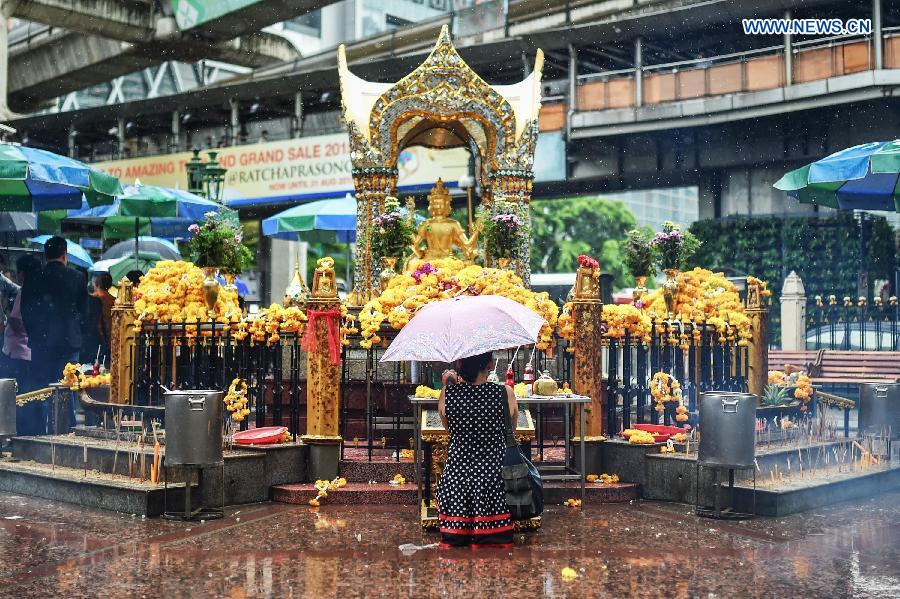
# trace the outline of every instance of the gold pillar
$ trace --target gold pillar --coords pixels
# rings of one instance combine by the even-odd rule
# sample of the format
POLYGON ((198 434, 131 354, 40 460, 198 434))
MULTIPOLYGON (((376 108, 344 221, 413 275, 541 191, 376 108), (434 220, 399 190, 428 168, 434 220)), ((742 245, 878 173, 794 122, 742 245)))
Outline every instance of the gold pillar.
POLYGON ((117 297, 111 313, 110 366, 111 379, 110 396, 110 403, 127 404, 133 403, 132 393, 134 376, 135 342, 134 322, 136 317, 133 300, 133 286, 130 280, 123 278, 119 284, 117 297))
MULTIPOLYGON (((482 200, 482 205, 486 207, 499 195, 502 200, 516 203, 519 208, 519 217, 523 227, 530 230, 531 224, 530 203, 533 186, 533 173, 522 171, 504 171, 503 174, 495 175, 492 179, 491 193, 486 193, 482 200)), ((516 260, 513 265, 515 273, 522 278, 527 286, 530 282, 530 261, 531 235, 522 238, 522 244, 519 251, 520 258, 516 260)))
MULTIPOLYGON (((573 392, 590 397, 592 402, 585 408, 585 437, 601 436, 605 409, 605 396, 602 384, 602 303, 600 289, 599 268, 578 267, 572 311, 574 323, 574 342, 573 392)), ((580 422, 576 419, 574 428, 576 437, 581 437, 580 422)))
POLYGON ((339 359, 335 360, 331 350, 331 343, 336 342, 340 352, 340 301, 337 294, 336 281, 332 258, 319 259, 315 272, 312 293, 307 305, 308 322, 304 340, 304 347, 307 351, 307 430, 303 440, 308 443, 323 444, 340 444, 339 427, 340 372, 339 359), (329 329, 337 338, 329 341, 329 329))
POLYGON ((768 355, 768 326, 769 316, 767 307, 763 304, 761 291, 759 283, 748 283, 746 293, 745 312, 750 321, 751 338, 748 344, 748 387, 749 393, 762 397, 767 383, 768 355))
POLYGON ((356 192, 357 210, 356 237, 356 266, 354 276, 354 288, 348 298, 348 305, 361 306, 376 295, 378 271, 373 261, 371 243, 369 234, 374 217, 384 209, 385 196, 396 195, 397 170, 390 168, 378 168, 372 167, 353 172, 354 188, 356 192))

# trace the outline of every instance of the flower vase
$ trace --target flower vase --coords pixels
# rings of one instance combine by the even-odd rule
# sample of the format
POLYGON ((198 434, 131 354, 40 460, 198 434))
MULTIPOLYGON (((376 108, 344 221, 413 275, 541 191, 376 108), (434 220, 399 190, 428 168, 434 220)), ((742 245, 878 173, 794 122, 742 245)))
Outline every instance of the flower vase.
POLYGON ((677 277, 679 273, 678 269, 671 268, 669 269, 664 269, 666 279, 663 285, 663 294, 666 306, 667 316, 668 320, 674 318, 675 302, 678 289, 678 284, 677 277))
POLYGON ((389 284, 391 279, 397 275, 395 268, 398 261, 398 257, 384 257, 380 259, 382 268, 379 275, 379 287, 382 292, 386 290, 389 284))
POLYGON ((223 272, 222 275, 226 282, 224 288, 237 294, 236 278, 236 274, 229 272, 223 272))
POLYGON ((646 295, 648 291, 645 285, 646 284, 647 276, 635 276, 636 281, 636 285, 633 290, 633 299, 635 303, 642 299, 642 297, 646 295))
POLYGON ((507 270, 511 262, 511 258, 502 257, 497 259, 497 263, 499 268, 503 270, 507 270))
POLYGON ((217 267, 206 266, 202 268, 204 274, 203 287, 203 293, 209 316, 212 318, 215 313, 215 308, 220 290, 220 285, 215 276, 218 269, 217 267))

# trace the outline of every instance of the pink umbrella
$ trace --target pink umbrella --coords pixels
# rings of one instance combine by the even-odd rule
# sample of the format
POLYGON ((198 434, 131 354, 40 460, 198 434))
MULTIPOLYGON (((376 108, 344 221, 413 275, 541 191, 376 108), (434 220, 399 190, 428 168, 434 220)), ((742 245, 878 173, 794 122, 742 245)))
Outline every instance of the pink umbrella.
POLYGON ((423 307, 398 334, 383 355, 380 361, 434 361, 450 363, 465 357, 481 354, 486 352, 535 343, 545 320, 528 308, 505 297, 492 295, 461 296, 429 304, 423 307))

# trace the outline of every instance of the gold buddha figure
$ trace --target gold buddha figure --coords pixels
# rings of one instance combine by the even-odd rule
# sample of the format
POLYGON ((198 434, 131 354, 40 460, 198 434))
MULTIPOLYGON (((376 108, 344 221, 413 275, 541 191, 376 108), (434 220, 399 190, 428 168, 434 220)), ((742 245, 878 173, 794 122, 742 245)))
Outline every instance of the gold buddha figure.
POLYGON ((415 257, 421 260, 433 260, 453 257, 453 247, 459 248, 466 260, 471 261, 475 256, 480 227, 476 225, 467 236, 461 224, 449 216, 451 211, 451 198, 449 192, 440 178, 427 197, 429 204, 428 208, 429 218, 422 222, 413 237, 411 248, 415 257), (424 241, 425 248, 420 247, 424 241))

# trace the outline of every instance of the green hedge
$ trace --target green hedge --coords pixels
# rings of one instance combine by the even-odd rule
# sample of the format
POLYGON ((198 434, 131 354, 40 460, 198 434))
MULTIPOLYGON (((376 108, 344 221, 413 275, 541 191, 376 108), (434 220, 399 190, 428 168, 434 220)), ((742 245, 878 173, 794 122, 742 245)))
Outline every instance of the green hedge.
POLYGON ((866 236, 866 262, 870 284, 876 279, 892 279, 898 262, 894 232, 884 218, 867 216, 862 225, 848 212, 840 212, 827 218, 777 217, 730 217, 725 219, 696 221, 690 229, 701 241, 701 247, 691 261, 692 265, 718 270, 727 269, 732 274, 753 275, 767 281, 773 292, 770 316, 770 339, 772 343, 780 343, 780 313, 778 298, 785 277, 793 270, 802 278, 809 302, 817 295, 855 296, 860 262, 861 234, 866 236))

